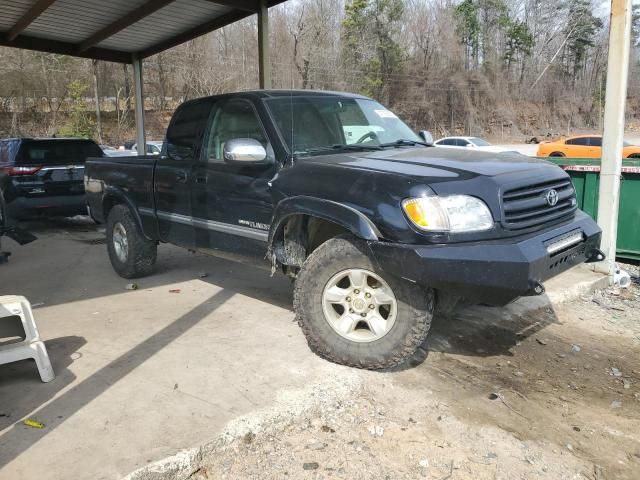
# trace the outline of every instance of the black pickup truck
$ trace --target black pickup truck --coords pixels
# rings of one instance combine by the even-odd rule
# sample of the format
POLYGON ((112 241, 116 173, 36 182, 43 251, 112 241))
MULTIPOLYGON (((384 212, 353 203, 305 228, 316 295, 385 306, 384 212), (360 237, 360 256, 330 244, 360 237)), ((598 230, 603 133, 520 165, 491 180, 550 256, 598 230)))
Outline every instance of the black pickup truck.
POLYGON ((416 134, 393 113, 372 99, 352 94, 302 91, 256 91, 191 100, 178 108, 171 120, 161 156, 88 159, 84 182, 91 214, 96 221, 106 223, 108 253, 114 269, 126 279, 151 274, 159 242, 169 242, 190 249, 265 266, 295 279, 294 310, 311 348, 322 357, 338 363, 372 369, 388 368, 405 362, 425 340, 437 305, 447 310, 461 300, 502 306, 521 296, 543 294, 542 282, 580 263, 602 260, 599 227, 576 207, 575 191, 566 173, 550 163, 511 153, 494 154, 433 148, 429 133, 416 134))

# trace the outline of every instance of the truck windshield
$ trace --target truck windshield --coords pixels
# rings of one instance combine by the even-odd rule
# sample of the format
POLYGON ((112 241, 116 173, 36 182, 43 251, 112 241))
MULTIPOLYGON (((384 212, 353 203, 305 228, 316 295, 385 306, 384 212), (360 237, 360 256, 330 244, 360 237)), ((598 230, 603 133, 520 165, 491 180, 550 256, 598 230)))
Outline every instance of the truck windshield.
POLYGON ((364 150, 382 148, 390 144, 411 146, 413 141, 421 145, 421 139, 393 113, 374 100, 337 97, 308 97, 293 96, 266 100, 266 103, 284 140, 294 155, 314 155, 334 153, 341 148, 355 151, 359 146, 364 150))

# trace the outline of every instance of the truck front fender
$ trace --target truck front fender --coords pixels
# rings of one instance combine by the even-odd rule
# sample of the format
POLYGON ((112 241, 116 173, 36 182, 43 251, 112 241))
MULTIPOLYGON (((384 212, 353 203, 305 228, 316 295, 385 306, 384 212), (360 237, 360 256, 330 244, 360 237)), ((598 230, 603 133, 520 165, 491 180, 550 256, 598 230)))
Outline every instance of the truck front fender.
POLYGON ((315 217, 335 223, 350 232, 355 236, 364 240, 374 241, 379 239, 381 235, 377 228, 369 218, 359 211, 345 204, 309 196, 294 196, 281 201, 276 207, 269 235, 269 246, 273 246, 274 241, 282 230, 288 219, 295 215, 304 215, 315 217))

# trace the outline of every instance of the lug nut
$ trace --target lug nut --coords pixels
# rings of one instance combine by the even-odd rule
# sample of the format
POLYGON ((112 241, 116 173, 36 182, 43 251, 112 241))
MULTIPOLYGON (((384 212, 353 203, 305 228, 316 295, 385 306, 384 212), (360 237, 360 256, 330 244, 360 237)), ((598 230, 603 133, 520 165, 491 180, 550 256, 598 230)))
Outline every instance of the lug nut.
POLYGON ((365 313, 361 313, 361 317, 366 317, 367 314, 365 313))
POLYGON ((376 307, 372 304, 370 304, 369 307, 369 309, 373 309, 376 307))
POLYGON ((346 301, 349 302, 351 302, 351 297, 346 297, 346 301))
POLYGON ((354 310, 350 308, 349 311, 350 313, 354 313, 354 310))
POLYGON ((365 295, 366 298, 370 298, 371 296, 371 294, 367 292, 365 295))
POLYGON ((360 292, 360 290, 359 289, 355 289, 354 292, 355 294, 359 294, 360 292))

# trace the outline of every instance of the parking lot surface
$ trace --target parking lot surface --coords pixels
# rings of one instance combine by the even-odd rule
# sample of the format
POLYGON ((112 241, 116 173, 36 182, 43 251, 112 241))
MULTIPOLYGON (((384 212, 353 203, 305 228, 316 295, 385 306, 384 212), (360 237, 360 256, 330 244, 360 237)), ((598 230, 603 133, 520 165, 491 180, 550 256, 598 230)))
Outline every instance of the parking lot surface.
POLYGON ((0 270, 3 293, 24 295, 32 302, 41 336, 45 339, 57 378, 47 385, 40 382, 34 365, 27 361, 0 367, 0 479, 120 478, 132 470, 208 438, 221 429, 230 419, 272 403, 280 391, 297 388, 320 379, 339 367, 325 363, 310 353, 291 313, 291 285, 286 279, 249 267, 197 255, 172 247, 161 248, 157 275, 135 281, 138 290, 126 290, 128 281, 116 276, 108 262, 103 234, 85 220, 32 225, 39 240, 23 248, 7 243, 13 254, 9 263, 0 270), (26 415, 46 425, 42 430, 27 427, 19 422, 26 415))
MULTIPOLYGON (((194 254, 169 246, 161 246, 156 275, 135 281, 137 290, 127 290, 128 281, 116 276, 108 261, 103 233, 84 218, 31 224, 40 239, 23 248, 8 244, 13 253, 9 264, 0 267, 3 294, 23 294, 34 304, 36 320, 48 347, 57 378, 47 385, 40 382, 32 362, 0 366, 0 479, 115 479, 141 468, 129 478, 424 478, 478 479, 547 478, 633 479, 640 466, 640 333, 637 317, 639 289, 585 295, 577 300, 532 311, 523 300, 506 309, 474 307, 435 320, 425 352, 411 366, 392 372, 365 372, 329 364, 313 356, 292 317, 290 281, 255 268, 194 254), (43 430, 24 426, 24 417, 45 423, 43 430)), ((555 290, 566 290, 574 277, 564 277, 555 290)))

